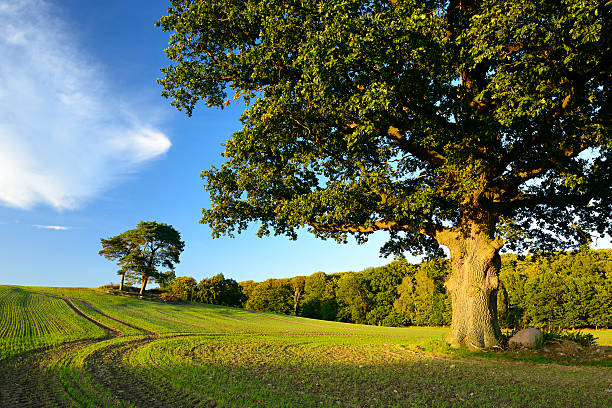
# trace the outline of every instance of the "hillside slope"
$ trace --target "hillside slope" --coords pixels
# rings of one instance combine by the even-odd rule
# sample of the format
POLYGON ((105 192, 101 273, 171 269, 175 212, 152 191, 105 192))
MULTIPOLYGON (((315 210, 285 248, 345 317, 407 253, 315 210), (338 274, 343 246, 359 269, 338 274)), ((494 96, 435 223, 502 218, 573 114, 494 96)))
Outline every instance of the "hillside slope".
POLYGON ((568 366, 470 358, 426 353, 425 348, 442 347, 446 328, 389 328, 338 323, 200 304, 173 305, 109 295, 97 290, 78 289, 0 287, 0 406, 66 406, 179 407, 201 406, 311 407, 452 406, 612 406, 612 374, 607 367, 568 366))

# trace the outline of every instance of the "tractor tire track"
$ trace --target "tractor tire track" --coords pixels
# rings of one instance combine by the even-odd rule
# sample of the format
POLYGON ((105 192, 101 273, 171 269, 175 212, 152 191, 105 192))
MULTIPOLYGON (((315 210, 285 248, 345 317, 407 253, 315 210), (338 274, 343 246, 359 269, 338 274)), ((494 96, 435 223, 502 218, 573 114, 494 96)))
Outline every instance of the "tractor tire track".
POLYGON ((87 301, 79 298, 74 298, 81 302, 89 309, 96 313, 109 319, 117 322, 125 326, 139 331, 149 336, 154 337, 158 337, 158 334, 143 328, 124 321, 109 315, 96 308, 87 301))
MULTIPOLYGON (((89 345, 104 340, 77 340, 53 348, 47 347, 29 351, 2 362, 0 370, 0 407, 69 407, 74 406, 75 402, 66 388, 66 384, 61 380, 55 371, 44 367, 46 363, 56 358, 60 360, 89 345)), ((70 382, 71 391, 86 395, 85 391, 71 377, 70 382)))
POLYGON ((86 314, 74 304, 71 298, 65 296, 55 295, 43 292, 33 291, 27 290, 23 290, 23 291, 50 297, 62 300, 78 315, 83 318, 89 321, 99 327, 109 332, 107 337, 114 337, 121 334, 121 331, 113 327, 107 325, 91 317, 86 314))
MULTIPOLYGON (((163 376, 155 378, 155 381, 146 381, 146 375, 142 378, 138 378, 132 369, 125 367, 125 356, 139 348, 158 340, 160 338, 147 337, 111 345, 98 349, 85 358, 85 363, 88 372, 92 379, 111 394, 117 397, 117 402, 132 404, 137 407, 154 408, 193 406, 199 398, 191 394, 179 394, 168 384, 164 384, 163 376)), ((186 336, 182 335, 164 337, 163 339, 186 336)))

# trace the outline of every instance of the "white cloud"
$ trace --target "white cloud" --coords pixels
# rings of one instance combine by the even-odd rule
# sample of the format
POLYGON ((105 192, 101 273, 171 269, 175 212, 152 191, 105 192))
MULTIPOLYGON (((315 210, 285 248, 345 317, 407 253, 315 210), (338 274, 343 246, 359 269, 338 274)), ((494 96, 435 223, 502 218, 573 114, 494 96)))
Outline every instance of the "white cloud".
POLYGON ((41 229, 61 230, 68 230, 72 228, 70 227, 63 226, 49 225, 42 225, 34 224, 33 227, 41 229))
POLYGON ((133 171, 138 165, 164 154, 171 146, 169 139, 152 124, 140 121, 132 110, 123 106, 117 93, 108 85, 101 68, 92 61, 90 56, 80 51, 65 23, 54 15, 52 6, 43 0, 0 1, 0 80, 0 203, 11 207, 28 208, 40 204, 47 204, 59 209, 75 208, 84 201, 94 197, 124 174, 133 171))

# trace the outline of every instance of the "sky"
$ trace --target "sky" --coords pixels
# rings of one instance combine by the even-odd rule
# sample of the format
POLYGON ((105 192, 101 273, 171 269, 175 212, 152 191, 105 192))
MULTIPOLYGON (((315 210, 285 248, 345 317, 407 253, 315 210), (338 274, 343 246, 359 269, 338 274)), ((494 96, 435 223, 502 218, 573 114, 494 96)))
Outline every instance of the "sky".
POLYGON ((318 271, 330 273, 384 265, 393 259, 379 257, 379 249, 385 240, 385 234, 375 235, 366 245, 345 244, 319 240, 304 232, 296 242, 283 237, 256 238, 254 228, 235 238, 212 239, 209 227, 198 223, 202 208, 209 206, 208 194, 202 187, 201 171, 221 163, 222 144, 237 129, 243 106, 233 105, 223 110, 199 107, 191 118, 173 108, 161 95, 161 88, 155 81, 161 77, 160 69, 168 64, 163 51, 168 45, 168 35, 153 25, 167 10, 170 1, 142 0, 93 2, 78 0, 0 0, 0 156, 0 284, 92 287, 118 281, 116 264, 98 255, 100 240, 133 228, 142 220, 153 220, 173 225, 187 244, 176 269, 177 276, 193 276, 198 280, 220 273, 239 281, 309 275, 318 271))
MULTIPOLYGON (((208 193, 203 189, 200 171, 221 163, 222 144, 237 129, 243 106, 233 105, 223 110, 207 108, 200 105, 191 118, 175 110, 161 95, 161 88, 155 81, 161 77, 160 68, 169 65, 163 51, 167 46, 169 35, 153 25, 170 5, 168 0, 108 0, 101 2, 74 0, 0 0, 0 186, 0 284, 92 287, 118 281, 116 264, 99 256, 100 240, 133 228, 142 220, 153 220, 174 225, 187 245, 176 268, 176 276, 193 276, 198 280, 221 273, 238 281, 309 275, 318 271, 330 273, 384 265, 393 259, 379 257, 379 249, 385 240, 385 233, 375 233, 366 245, 358 245, 351 241, 345 245, 319 240, 304 232, 296 242, 283 237, 256 238, 254 227, 236 238, 211 239, 210 228, 198 223, 202 208, 209 206, 208 193)), ((408 255, 408 261, 419 262, 408 255)))

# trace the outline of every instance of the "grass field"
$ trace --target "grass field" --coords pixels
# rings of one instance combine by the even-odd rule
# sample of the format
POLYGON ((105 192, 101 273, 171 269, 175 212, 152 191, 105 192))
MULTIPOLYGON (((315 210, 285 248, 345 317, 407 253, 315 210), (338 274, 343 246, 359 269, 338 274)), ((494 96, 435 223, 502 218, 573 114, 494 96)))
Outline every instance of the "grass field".
MULTIPOLYGON (((575 364, 564 360, 553 363, 545 359, 506 353, 471 353, 451 350, 444 344, 445 328, 390 328, 345 324, 198 304, 173 305, 122 297, 88 289, 0 287, 0 407, 90 406, 95 407, 207 407, 220 406, 243 407, 455 407, 597 407, 612 406, 612 370, 609 358, 598 365, 575 364)), ((603 345, 612 346, 612 331, 593 331, 603 345)))

